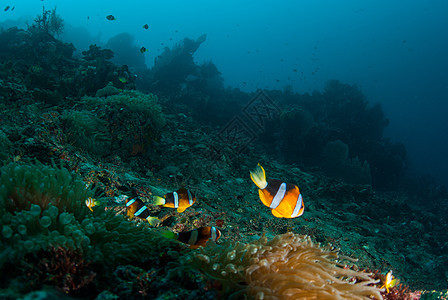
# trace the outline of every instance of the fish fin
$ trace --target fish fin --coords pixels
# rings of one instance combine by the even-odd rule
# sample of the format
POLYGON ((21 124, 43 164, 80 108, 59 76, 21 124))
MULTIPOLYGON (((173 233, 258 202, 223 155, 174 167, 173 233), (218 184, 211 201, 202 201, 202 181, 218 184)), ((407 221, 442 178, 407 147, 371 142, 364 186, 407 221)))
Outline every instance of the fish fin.
POLYGON ((389 285, 390 287, 394 287, 399 283, 398 279, 395 279, 391 280, 391 281, 389 285))
POLYGON ((97 206, 101 205, 101 202, 97 200, 95 200, 94 203, 95 206, 97 206))
POLYGON ((250 172, 250 176, 252 180, 260 189, 264 189, 267 185, 265 171, 261 165, 259 164, 258 164, 255 170, 250 172))
POLYGON ((176 239, 177 241, 178 236, 177 234, 167 230, 163 231, 161 233, 162 237, 163 236, 170 239, 176 239))
POLYGON ((184 212, 187 208, 188 207, 178 207, 177 210, 178 213, 180 213, 184 212))
POLYGON ((157 219, 159 218, 153 217, 147 217, 146 219, 151 226, 155 226, 161 223, 161 220, 157 219))
POLYGON ((87 206, 92 213, 93 211, 93 209, 89 206, 87 206))
POLYGON ((265 206, 270 207, 270 203, 266 198, 264 193, 263 190, 258 190, 260 199, 265 206))
POLYGON ((282 216, 280 213, 273 209, 272 211, 271 209, 272 214, 276 217, 279 218, 283 218, 283 214, 282 216))
POLYGON ((166 201, 165 198, 158 196, 156 196, 152 199, 154 199, 153 202, 154 205, 165 205, 166 201))

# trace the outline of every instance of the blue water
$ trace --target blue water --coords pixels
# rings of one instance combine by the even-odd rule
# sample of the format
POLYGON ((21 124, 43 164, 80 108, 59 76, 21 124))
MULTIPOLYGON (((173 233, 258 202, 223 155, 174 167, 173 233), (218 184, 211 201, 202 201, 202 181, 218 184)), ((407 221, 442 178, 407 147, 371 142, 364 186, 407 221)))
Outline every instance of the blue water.
POLYGON ((60 38, 74 43, 78 50, 85 50, 91 42, 104 46, 110 38, 125 31, 133 35, 135 46, 143 46, 149 50, 144 54, 147 66, 151 67, 155 57, 161 53, 164 47, 169 47, 187 37, 195 39, 202 34, 207 34, 207 41, 202 44, 195 57, 198 62, 213 61, 221 72, 227 85, 251 92, 259 88, 280 89, 289 84, 294 90, 301 93, 321 90, 328 79, 336 79, 345 83, 358 84, 370 103, 381 103, 390 122, 386 134, 394 141, 403 142, 406 146, 412 170, 431 174, 441 183, 448 186, 448 117, 448 2, 444 0, 428 1, 332 1, 328 0, 290 1, 182 1, 48 1, 12 1, 3 1, 0 13, 0 27, 15 25, 26 28, 25 21, 33 20, 36 15, 41 13, 43 4, 48 10, 55 7, 65 21, 65 31, 60 38), (113 15, 117 20, 108 21, 106 15, 113 15), (2 11, 8 4, 15 10, 2 11), (148 31, 143 28, 144 24, 150 25, 148 31))

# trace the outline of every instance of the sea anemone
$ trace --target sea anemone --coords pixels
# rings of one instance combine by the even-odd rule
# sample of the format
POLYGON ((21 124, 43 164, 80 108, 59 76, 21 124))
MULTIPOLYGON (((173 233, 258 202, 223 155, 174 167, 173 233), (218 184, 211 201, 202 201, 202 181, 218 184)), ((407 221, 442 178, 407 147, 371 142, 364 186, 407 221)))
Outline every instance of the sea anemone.
POLYGON ((264 236, 251 244, 237 243, 233 245, 229 242, 219 245, 211 243, 197 252, 193 252, 184 258, 184 263, 200 268, 213 280, 219 280, 222 284, 224 293, 235 298, 245 294, 257 299, 373 299, 383 299, 379 288, 373 285, 379 281, 371 278, 371 274, 356 270, 355 267, 347 267, 344 263, 353 263, 354 259, 340 255, 337 250, 331 249, 317 245, 307 236, 302 236, 291 233, 276 236, 276 237, 269 241, 264 236))

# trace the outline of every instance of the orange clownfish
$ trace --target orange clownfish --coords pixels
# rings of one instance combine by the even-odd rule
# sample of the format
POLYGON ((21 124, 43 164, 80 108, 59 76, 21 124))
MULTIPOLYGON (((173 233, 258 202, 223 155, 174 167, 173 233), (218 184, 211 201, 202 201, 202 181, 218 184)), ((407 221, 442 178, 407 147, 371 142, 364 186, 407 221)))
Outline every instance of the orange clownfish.
POLYGON ((147 207, 140 198, 128 198, 127 200, 126 198, 126 203, 127 215, 131 218, 136 217, 147 220, 150 225, 154 226, 162 222, 158 219, 154 217, 149 216, 149 211, 147 207))
POLYGON ((259 195, 263 204, 272 209, 272 213, 275 217, 282 218, 294 218, 302 215, 304 211, 304 205, 301 193, 296 185, 283 182, 279 180, 273 179, 266 180, 265 170, 259 163, 255 170, 250 173, 251 178, 255 184, 259 187, 259 195))
POLYGON ((205 227, 201 227, 190 231, 184 232, 175 233, 168 231, 162 234, 168 238, 172 238, 184 243, 189 244, 191 249, 196 249, 202 246, 205 246, 209 238, 215 242, 221 237, 221 232, 216 227, 212 226, 207 226, 205 227))
POLYGON ((190 191, 184 188, 182 188, 175 192, 166 194, 162 197, 156 196, 155 195, 153 205, 162 205, 163 207, 176 208, 179 213, 184 212, 187 208, 191 206, 195 203, 196 199, 195 195, 190 191))

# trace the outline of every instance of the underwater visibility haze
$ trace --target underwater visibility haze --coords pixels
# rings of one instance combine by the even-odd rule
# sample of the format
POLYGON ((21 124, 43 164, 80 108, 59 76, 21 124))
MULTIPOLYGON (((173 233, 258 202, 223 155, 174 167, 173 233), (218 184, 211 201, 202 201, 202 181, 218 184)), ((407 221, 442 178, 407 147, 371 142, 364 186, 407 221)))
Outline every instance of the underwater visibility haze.
POLYGON ((448 1, 301 1, 87 1, 13 0, 1 2, 0 24, 0 299, 41 297, 101 299, 447 299, 448 295, 448 117, 448 1))

